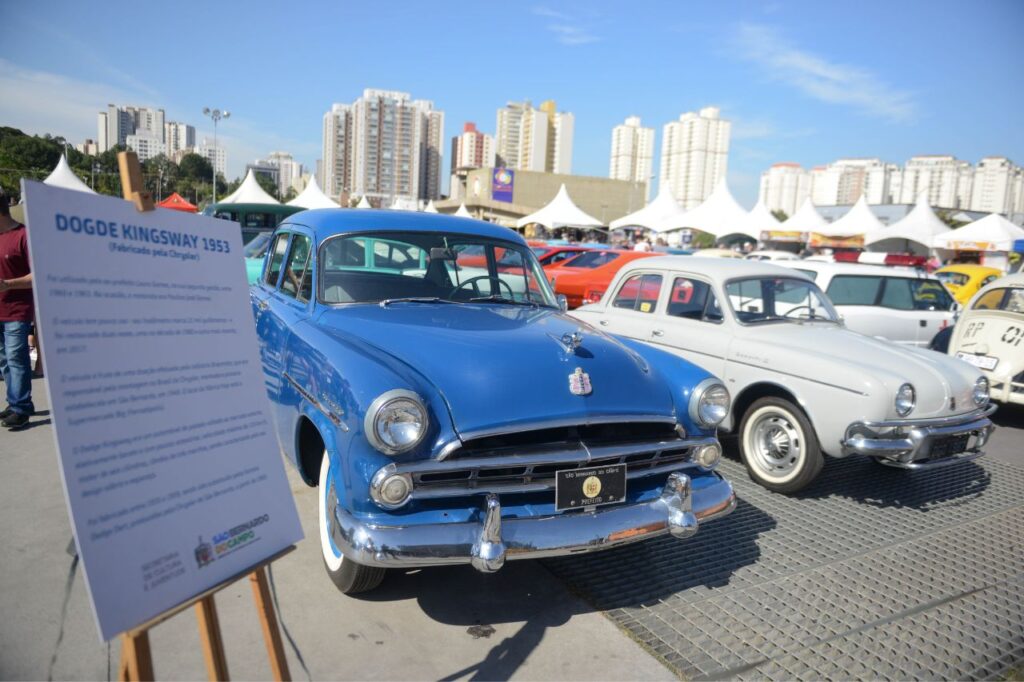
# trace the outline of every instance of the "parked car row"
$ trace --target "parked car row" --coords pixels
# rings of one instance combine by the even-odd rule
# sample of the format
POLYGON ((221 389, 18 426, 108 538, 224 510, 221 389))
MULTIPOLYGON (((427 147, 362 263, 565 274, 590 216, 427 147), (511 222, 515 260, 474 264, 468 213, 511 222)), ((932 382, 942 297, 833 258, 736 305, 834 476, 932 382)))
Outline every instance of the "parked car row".
POLYGON ((388 568, 468 564, 483 572, 498 571, 506 561, 601 550, 667 534, 683 539, 736 506, 732 485, 715 470, 722 453, 717 429, 738 434, 742 458, 755 481, 778 492, 795 492, 813 481, 828 456, 866 455, 893 467, 925 469, 980 456, 991 430, 988 382, 977 368, 952 358, 850 332, 820 285, 800 271, 753 261, 697 258, 601 249, 544 268, 523 238, 504 228, 468 219, 405 212, 316 210, 289 217, 275 230, 251 294, 266 384, 282 449, 308 485, 319 487, 319 539, 326 571, 341 591, 352 593, 376 588, 388 568), (584 305, 570 316, 549 278, 584 305))

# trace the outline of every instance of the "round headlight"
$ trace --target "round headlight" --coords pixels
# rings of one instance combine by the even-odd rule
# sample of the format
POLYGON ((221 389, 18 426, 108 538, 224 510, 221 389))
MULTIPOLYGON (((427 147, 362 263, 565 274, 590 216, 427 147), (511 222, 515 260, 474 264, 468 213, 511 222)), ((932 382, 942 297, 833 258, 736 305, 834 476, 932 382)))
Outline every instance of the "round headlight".
POLYGON ((706 427, 715 427, 723 421, 729 412, 730 404, 730 397, 727 388, 715 379, 708 379, 702 382, 694 389, 690 399, 689 412, 692 419, 699 424, 706 427))
POLYGON ((367 439, 376 449, 385 454, 392 455, 408 451, 418 445, 426 433, 428 425, 428 417, 426 409, 416 394, 406 390, 396 389, 382 394, 371 405, 366 415, 364 426, 367 439))
POLYGON ((377 472, 371 481, 370 490, 373 500, 380 506, 387 509, 397 508, 405 504, 410 498, 412 491, 412 482, 408 474, 395 473, 395 465, 388 465, 377 472))
POLYGON ((911 383, 902 384, 896 394, 895 401, 895 408, 898 415, 902 417, 908 416, 914 408, 916 400, 915 391, 911 383))
POLYGON ((989 383, 986 377, 982 376, 977 379, 977 380, 974 386, 973 395, 973 400, 976 406, 982 407, 988 404, 990 400, 989 383))
POLYGON ((696 447, 693 459, 698 465, 705 469, 712 469, 717 465, 720 460, 722 452, 720 446, 716 443, 696 447))

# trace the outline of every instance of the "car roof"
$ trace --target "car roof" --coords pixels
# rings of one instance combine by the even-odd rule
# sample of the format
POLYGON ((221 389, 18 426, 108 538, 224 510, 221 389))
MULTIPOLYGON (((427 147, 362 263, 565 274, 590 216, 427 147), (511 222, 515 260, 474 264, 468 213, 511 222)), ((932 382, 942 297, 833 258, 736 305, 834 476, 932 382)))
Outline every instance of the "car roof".
POLYGON ((906 277, 928 279, 937 279, 932 275, 921 270, 906 267, 877 265, 856 263, 817 261, 803 260, 799 261, 776 261, 783 267, 813 270, 817 272, 828 272, 834 274, 874 275, 893 277, 906 277))
POLYGON ((940 268, 935 272, 952 272, 964 274, 983 274, 991 272, 1001 272, 1000 270, 987 266, 976 264, 949 264, 940 268))
POLYGON ((761 261, 678 255, 668 255, 648 258, 634 261, 624 266, 622 270, 649 269, 658 269, 688 271, 706 275, 718 280, 726 280, 747 277, 770 277, 791 276, 804 277, 803 273, 795 272, 791 269, 785 268, 768 261, 761 261))
POLYGON ((1024 272, 1004 276, 997 279, 984 286, 978 293, 985 292, 993 289, 1011 287, 1024 287, 1024 272))
POLYGON ((449 232, 468 235, 489 237, 527 246, 525 239, 510 228, 474 219, 437 214, 409 211, 364 209, 316 209, 303 211, 287 218, 281 225, 296 224, 311 228, 318 241, 336 234, 370 231, 417 232, 449 232))

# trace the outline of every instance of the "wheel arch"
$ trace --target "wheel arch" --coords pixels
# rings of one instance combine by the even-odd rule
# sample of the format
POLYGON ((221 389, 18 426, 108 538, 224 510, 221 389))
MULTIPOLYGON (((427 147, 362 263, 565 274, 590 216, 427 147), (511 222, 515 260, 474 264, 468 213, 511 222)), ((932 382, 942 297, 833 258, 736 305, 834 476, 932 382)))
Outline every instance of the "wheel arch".
POLYGON ((731 413, 731 431, 739 435, 739 429, 744 416, 750 407, 756 400, 766 397, 775 397, 789 401, 802 411, 814 430, 817 438, 817 429, 811 416, 804 403, 792 390, 777 383, 768 381, 759 381, 747 386, 734 398, 731 413))
POLYGON ((328 443, 322 435, 320 427, 307 414, 301 414, 297 422, 295 432, 295 447, 297 468, 304 482, 311 487, 318 486, 320 464, 328 443))

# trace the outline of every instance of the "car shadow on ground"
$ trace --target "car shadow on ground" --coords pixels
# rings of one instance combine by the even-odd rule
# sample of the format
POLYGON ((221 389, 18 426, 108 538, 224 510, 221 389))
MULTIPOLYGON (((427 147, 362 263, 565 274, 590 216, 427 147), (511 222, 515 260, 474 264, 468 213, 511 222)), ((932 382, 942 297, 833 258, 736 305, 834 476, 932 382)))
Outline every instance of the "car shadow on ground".
POLYGON ((1024 405, 1012 404, 1001 404, 991 417, 992 421, 998 426, 1002 426, 1019 428, 1024 427, 1024 405))

